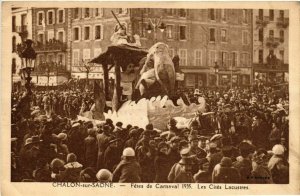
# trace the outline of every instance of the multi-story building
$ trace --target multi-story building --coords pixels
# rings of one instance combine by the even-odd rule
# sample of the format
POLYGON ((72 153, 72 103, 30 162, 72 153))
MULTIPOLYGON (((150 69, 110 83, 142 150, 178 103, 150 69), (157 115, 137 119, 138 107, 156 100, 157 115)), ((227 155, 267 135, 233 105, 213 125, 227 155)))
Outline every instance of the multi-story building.
MULTIPOLYGON (((75 8, 72 11, 72 77, 86 78, 86 74, 79 68, 83 66, 84 61, 95 57, 107 48, 111 44, 110 38, 117 23, 112 14, 111 9, 115 12, 119 20, 127 26, 128 33, 140 35, 143 48, 148 48, 156 42, 161 41, 169 44, 171 56, 179 55, 181 69, 185 74, 185 80, 183 85, 189 87, 216 86, 218 81, 218 85, 226 86, 231 85, 249 85, 252 79, 251 77, 252 65, 251 61, 252 57, 252 10, 217 9, 151 9, 147 8, 143 9, 129 9, 75 8), (155 31, 148 33, 147 28, 152 23, 159 23, 160 17, 166 28, 165 31, 155 31), (219 66, 219 71, 216 75, 214 67, 219 66)), ((89 74, 90 78, 102 78, 101 68, 96 67, 94 73, 89 74)))
POLYGON ((288 70, 289 60, 288 56, 289 28, 289 10, 272 10, 260 9, 258 10, 253 10, 253 71, 255 79, 271 84, 286 82, 288 81, 288 70))
POLYGON ((22 63, 18 53, 19 53, 21 48, 22 42, 26 40, 27 39, 32 39, 32 10, 33 9, 24 7, 22 8, 12 8, 12 61, 12 83, 16 86, 21 87, 21 79, 19 75, 19 71, 22 67, 22 63))
POLYGON ((32 13, 32 38, 34 42, 34 48, 37 54, 36 63, 36 67, 34 72, 32 81, 38 85, 43 86, 55 86, 60 84, 69 79, 69 73, 71 65, 71 52, 70 48, 71 44, 71 23, 70 19, 71 19, 70 9, 66 8, 33 8, 32 13))
MULTIPOLYGON (((156 41, 162 41, 168 44, 170 48, 170 52, 172 56, 178 53, 180 60, 180 68, 185 74, 185 79, 183 85, 186 87, 225 86, 250 85, 252 81, 251 73, 252 69, 252 10, 240 9, 133 9, 131 15, 133 19, 133 27, 137 26, 143 22, 145 27, 149 25, 149 20, 158 16, 162 16, 162 22, 166 25, 166 29, 163 33, 157 32, 156 41), (215 69, 217 64, 218 69, 215 69)), ((133 28, 141 30, 137 32, 143 37, 142 43, 146 45, 153 44, 153 34, 148 36, 146 31, 141 31, 142 28, 133 28)))
MULTIPOLYGON (((88 63, 89 61, 103 52, 104 52, 111 43, 110 38, 112 35, 117 22, 113 17, 111 11, 113 10, 117 16, 120 21, 125 24, 130 24, 129 9, 115 9, 93 8, 72 8, 72 26, 71 30, 72 34, 72 74, 71 74, 73 78, 86 79, 84 78, 95 79, 103 79, 103 74, 101 66, 95 64, 93 65, 88 63)), ((113 77, 112 69, 109 77, 113 77)))

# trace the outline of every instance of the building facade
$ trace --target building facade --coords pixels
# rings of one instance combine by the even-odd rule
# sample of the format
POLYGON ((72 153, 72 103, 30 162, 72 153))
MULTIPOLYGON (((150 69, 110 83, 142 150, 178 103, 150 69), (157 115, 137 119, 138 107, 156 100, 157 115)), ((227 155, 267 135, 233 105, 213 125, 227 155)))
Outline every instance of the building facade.
POLYGON ((12 8, 12 38, 11 36, 12 42, 12 59, 11 63, 12 67, 12 84, 16 87, 21 87, 21 78, 19 75, 19 71, 22 67, 22 64, 21 59, 19 56, 20 51, 22 48, 21 46, 23 42, 27 39, 32 39, 32 9, 30 8, 12 8))
POLYGON ((238 9, 132 9, 133 26, 133 31, 140 34, 142 38, 142 45, 148 47, 154 43, 154 39, 167 43, 170 48, 170 55, 179 55, 180 61, 180 68, 185 74, 185 79, 181 86, 195 88, 213 86, 239 86, 250 85, 252 81, 252 24, 252 10, 238 9), (163 32, 158 31, 156 36, 147 33, 145 29, 142 32, 142 22, 146 28, 150 23, 150 19, 154 20, 158 16, 162 16, 162 21, 166 26, 166 30, 163 32), (215 68, 217 64, 218 69, 215 68))
MULTIPOLYGON (((111 12, 113 10, 122 24, 130 24, 129 9, 125 8, 126 9, 90 8, 72 8, 71 30, 72 34, 71 38, 72 42, 72 63, 71 74, 72 78, 86 79, 87 78, 91 80, 96 79, 103 79, 103 72, 101 66, 96 64, 87 63, 92 59, 96 57, 103 52, 106 51, 107 47, 111 45, 110 39, 114 31, 114 29, 117 23, 113 16, 111 12)), ((113 78, 113 70, 111 70, 110 77, 113 78)))
MULTIPOLYGON (((85 8, 72 8, 72 77, 76 78, 78 77, 82 78, 86 77, 85 69, 79 67, 84 67, 84 62, 95 57, 105 50, 111 43, 110 38, 117 23, 111 12, 112 9, 122 24, 125 23, 129 34, 138 34, 141 38, 142 47, 147 48, 151 47, 155 43, 161 41, 169 45, 171 56, 179 55, 180 59, 180 68, 185 74, 185 79, 181 86, 194 88, 219 85, 224 86, 250 85, 252 80, 251 76, 252 66, 252 14, 251 10, 194 9, 196 10, 178 9, 151 9, 147 8, 143 9, 133 9, 85 8), (151 23, 156 24, 164 23, 166 29, 163 31, 157 30, 148 33, 147 28, 151 23), (220 72, 216 73, 214 68, 217 63, 220 72)), ((89 75, 90 78, 102 78, 101 68, 96 66, 89 75)))
POLYGON ((268 84, 274 84, 279 83, 288 82, 289 54, 288 56, 289 50, 288 44, 289 42, 289 14, 288 10, 272 10, 261 9, 257 10, 253 10, 253 69, 254 78, 268 84))
POLYGON ((32 81, 40 86, 55 86, 61 84, 69 79, 70 75, 71 63, 71 20, 70 9, 66 8, 33 8, 32 15, 32 38, 34 42, 34 48, 37 54, 36 63, 36 67, 34 72, 32 81))

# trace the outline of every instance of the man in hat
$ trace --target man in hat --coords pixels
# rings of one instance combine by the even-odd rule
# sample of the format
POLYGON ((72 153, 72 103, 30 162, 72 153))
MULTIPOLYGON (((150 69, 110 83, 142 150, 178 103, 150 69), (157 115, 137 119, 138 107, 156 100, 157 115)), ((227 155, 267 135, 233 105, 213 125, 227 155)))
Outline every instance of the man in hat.
POLYGON ((248 177, 251 176, 252 166, 252 162, 250 158, 250 153, 251 155, 254 151, 254 146, 250 144, 247 142, 241 142, 239 145, 239 150, 240 156, 238 156, 236 161, 233 163, 233 167, 237 169, 239 172, 241 176, 241 183, 242 183, 246 184, 251 183, 251 179, 248 177))
POLYGON ((232 160, 228 157, 223 157, 220 163, 216 165, 212 175, 212 182, 215 183, 239 183, 240 181, 240 175, 237 169, 233 168, 232 165, 232 160))
POLYGON ((96 133, 96 129, 94 128, 89 128, 88 131, 88 137, 85 138, 84 143, 84 161, 85 159, 84 165, 85 167, 89 167, 96 168, 97 160, 98 149, 97 144, 96 133))
POLYGON ((129 132, 129 136, 130 138, 125 142, 124 147, 127 148, 125 147, 130 147, 134 149, 136 148, 136 145, 138 141, 139 136, 138 131, 136 128, 132 128, 129 132))
POLYGON ((145 134, 140 146, 137 146, 136 152, 137 154, 137 159, 141 167, 142 172, 141 177, 142 182, 153 182, 154 176, 153 170, 154 166, 154 164, 153 160, 155 155, 151 148, 150 143, 150 135, 151 131, 147 130, 143 132, 145 134))
POLYGON ((109 144, 105 151, 104 156, 104 161, 103 159, 104 167, 112 172, 120 161, 122 152, 121 142, 122 141, 118 138, 114 139, 111 139, 109 142, 109 144))
POLYGON ((104 166, 103 161, 104 153, 107 147, 111 137, 111 127, 108 125, 104 125, 103 127, 103 131, 102 133, 97 135, 96 137, 98 146, 97 167, 97 169, 103 168, 104 166))
POLYGON ((181 140, 179 137, 175 136, 173 138, 172 137, 170 141, 169 144, 170 142, 170 147, 167 154, 168 154, 169 160, 171 165, 173 165, 179 161, 181 159, 179 151, 179 143, 181 140))
POLYGON ((171 165, 169 161, 169 157, 167 156, 168 148, 169 147, 167 143, 163 142, 160 142, 158 145, 157 155, 156 156, 154 162, 155 173, 155 177, 154 182, 159 183, 167 183, 168 181, 168 175, 170 170, 173 165, 171 165))
POLYGON ((199 137, 195 135, 191 135, 189 138, 189 147, 190 151, 189 152, 191 156, 195 156, 196 158, 200 160, 200 159, 205 158, 207 154, 206 153, 204 150, 198 147, 199 139, 199 137))
POLYGON ((122 155, 122 159, 118 165, 117 166, 113 173, 113 182, 128 183, 135 183, 144 182, 142 181, 141 180, 141 175, 142 173, 140 165, 136 160, 135 157, 135 151, 131 148, 125 148, 123 151, 122 155))
POLYGON ((175 163, 171 169, 170 174, 169 172, 168 178, 169 182, 174 183, 193 183, 194 181, 192 173, 192 167, 194 163, 192 158, 189 155, 189 149, 182 149, 180 153, 182 158, 181 159, 178 163, 175 163))

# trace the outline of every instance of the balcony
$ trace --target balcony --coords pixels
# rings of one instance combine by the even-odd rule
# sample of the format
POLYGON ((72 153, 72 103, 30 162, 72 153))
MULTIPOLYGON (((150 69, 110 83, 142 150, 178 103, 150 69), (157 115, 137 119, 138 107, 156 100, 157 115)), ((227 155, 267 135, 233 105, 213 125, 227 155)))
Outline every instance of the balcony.
POLYGON ((34 46, 35 51, 38 52, 65 52, 67 48, 67 44, 64 42, 59 41, 54 39, 48 41, 44 44, 40 42, 37 42, 34 46))
POLYGON ((264 27, 268 24, 270 20, 268 16, 265 16, 261 18, 262 17, 257 16, 256 19, 256 24, 260 27, 264 27))
POLYGON ((45 62, 41 63, 40 62, 37 66, 36 64, 33 74, 36 75, 59 75, 68 72, 65 67, 66 66, 61 63, 57 63, 59 64, 52 62, 45 62))
POLYGON ((280 38, 272 37, 268 37, 266 40, 266 46, 268 47, 275 48, 280 44, 281 40, 280 38))
POLYGON ((289 18, 287 18, 279 17, 281 18, 277 18, 277 26, 281 28, 287 28, 289 25, 289 18))

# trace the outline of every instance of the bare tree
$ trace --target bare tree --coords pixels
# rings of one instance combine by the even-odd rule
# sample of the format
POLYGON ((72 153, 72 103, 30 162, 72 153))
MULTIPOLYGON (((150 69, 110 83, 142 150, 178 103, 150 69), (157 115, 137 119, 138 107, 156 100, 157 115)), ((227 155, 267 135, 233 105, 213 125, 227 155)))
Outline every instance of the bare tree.
POLYGON ((86 74, 86 83, 85 88, 87 88, 88 90, 89 78, 89 73, 91 73, 95 68, 94 63, 90 63, 89 60, 86 60, 82 59, 81 64, 82 65, 78 67, 79 71, 81 72, 85 72, 86 74))

